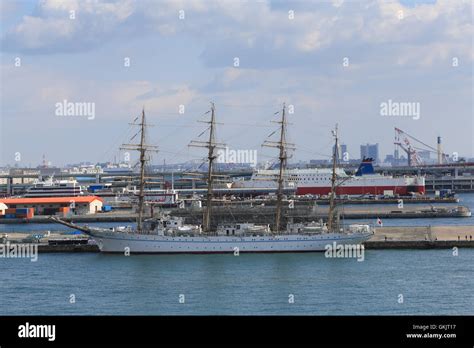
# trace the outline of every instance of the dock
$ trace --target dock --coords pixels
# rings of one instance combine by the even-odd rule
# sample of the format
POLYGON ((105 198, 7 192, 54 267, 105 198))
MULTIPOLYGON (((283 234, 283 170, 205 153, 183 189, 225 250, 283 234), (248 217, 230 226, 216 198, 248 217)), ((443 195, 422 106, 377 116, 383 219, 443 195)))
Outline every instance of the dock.
MULTIPOLYGON (((387 206, 374 208, 361 206, 357 207, 345 207, 339 210, 341 219, 369 219, 373 221, 377 219, 417 219, 424 218, 428 219, 441 218, 469 218, 472 214, 468 207, 462 206, 409 206, 405 205, 402 209, 395 206, 387 206)), ((238 207, 230 205, 224 205, 213 207, 213 216, 215 224, 224 223, 229 223, 237 221, 245 221, 251 223, 268 224, 273 225, 275 214, 273 206, 267 204, 250 207, 238 207)), ((296 206, 295 204, 294 208, 285 207, 282 211, 282 219, 284 224, 290 221, 297 222, 309 222, 327 218, 328 210, 328 206, 311 205, 303 206, 296 206)), ((186 223, 193 224, 200 224, 202 217, 202 209, 172 209, 171 214, 177 216, 181 216, 186 218, 186 223)))
POLYGON ((474 226, 470 225, 468 226, 415 226, 411 227, 407 226, 399 227, 382 227, 376 228, 374 236, 363 245, 368 249, 440 249, 457 247, 462 248, 468 247, 473 249, 474 245, 474 226))
MULTIPOLYGON (((372 205, 387 204, 398 205, 401 200, 405 204, 438 204, 459 203, 460 199, 457 197, 442 197, 422 196, 404 197, 375 197, 371 198, 365 197, 353 197, 341 199, 340 197, 335 199, 336 204, 355 205, 372 205)), ((303 197, 305 196, 296 198, 299 202, 303 202, 310 201, 317 204, 322 205, 329 205, 329 198, 321 198, 303 197)))
MULTIPOLYGON (((455 247, 460 248, 474 248, 474 226, 401 226, 397 227, 382 227, 376 228, 374 236, 369 240, 364 243, 365 249, 451 249, 455 247)), ((91 241, 85 244, 83 240, 89 238, 85 235, 68 235, 61 233, 52 233, 47 237, 41 238, 38 244, 38 252, 43 253, 64 253, 99 252, 98 246, 91 241), (58 239, 65 242, 59 243, 50 243, 50 240, 57 241, 58 239)), ((32 233, 8 233, 8 237, 0 241, 3 243, 24 243, 31 242, 31 237, 32 233)))
MULTIPOLYGON (((426 218, 430 219, 439 218, 464 218, 471 217, 472 213, 468 207, 460 205, 405 205, 401 208, 395 204, 378 207, 357 205, 339 208, 341 219, 413 219, 426 218)), ((259 204, 252 204, 245 202, 222 201, 213 208, 214 223, 224 223, 238 221, 266 224, 273 224, 275 211, 274 205, 275 201, 270 201, 259 204)), ((296 222, 314 221, 327 218, 328 208, 326 204, 322 205, 312 202, 295 203, 293 208, 288 208, 289 202, 284 202, 283 215, 283 221, 292 220, 296 222)), ((102 213, 79 215, 67 215, 61 218, 69 222, 83 223, 106 222, 122 222, 126 224, 135 223, 137 216, 132 210, 102 213)), ((170 208, 162 209, 172 215, 185 217, 187 224, 202 224, 203 208, 189 207, 183 209, 179 208, 170 208)), ((49 216, 37 216, 30 218, 0 218, 0 224, 47 223, 51 223, 49 216)), ((156 207, 155 214, 160 210, 156 207)))

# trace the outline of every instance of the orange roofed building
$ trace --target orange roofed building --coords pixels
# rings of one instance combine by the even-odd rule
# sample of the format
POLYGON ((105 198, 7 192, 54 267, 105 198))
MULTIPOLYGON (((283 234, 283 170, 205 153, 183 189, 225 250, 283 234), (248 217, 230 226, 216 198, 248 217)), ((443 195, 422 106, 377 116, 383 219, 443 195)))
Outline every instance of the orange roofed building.
POLYGON ((28 208, 33 208, 35 212, 35 215, 53 215, 57 213, 70 213, 79 215, 96 213, 102 210, 103 202, 102 198, 95 196, 82 196, 80 197, 56 197, 34 198, 10 198, 0 199, 0 203, 4 203, 9 209, 28 208))

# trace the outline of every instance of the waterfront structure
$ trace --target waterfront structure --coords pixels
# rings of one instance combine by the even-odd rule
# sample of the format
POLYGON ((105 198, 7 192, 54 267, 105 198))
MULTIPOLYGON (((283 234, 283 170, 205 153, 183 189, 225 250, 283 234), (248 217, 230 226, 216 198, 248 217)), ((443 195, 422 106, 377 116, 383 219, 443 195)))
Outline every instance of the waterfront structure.
POLYGON ((57 213, 72 212, 70 213, 79 215, 96 213, 102 210, 103 202, 102 198, 95 196, 85 196, 81 197, 52 197, 30 198, 12 198, 0 199, 0 204, 2 203, 8 206, 11 209, 34 208, 35 215, 53 215, 57 213))
POLYGON ((90 165, 80 165, 82 166, 77 166, 66 168, 62 170, 63 173, 72 175, 81 174, 99 174, 104 172, 102 168, 100 166, 90 165))
POLYGON ((124 175, 133 173, 133 169, 132 169, 130 164, 128 163, 108 163, 102 169, 103 173, 108 174, 113 174, 124 175))

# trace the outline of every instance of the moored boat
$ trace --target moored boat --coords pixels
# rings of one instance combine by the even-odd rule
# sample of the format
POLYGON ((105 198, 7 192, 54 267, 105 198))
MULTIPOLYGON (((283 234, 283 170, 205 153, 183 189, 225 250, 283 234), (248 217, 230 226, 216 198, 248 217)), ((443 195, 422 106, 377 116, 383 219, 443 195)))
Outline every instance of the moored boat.
MULTIPOLYGON (((425 194, 425 178, 422 176, 403 176, 397 177, 375 173, 373 166, 373 161, 370 157, 362 160, 355 175, 349 175, 341 168, 337 168, 336 171, 340 184, 336 189, 336 195, 364 195, 368 194, 379 195, 389 194, 390 195, 400 195, 407 196, 411 194, 425 194)), ((285 180, 286 187, 295 187, 297 195, 313 194, 324 195, 328 195, 331 190, 331 177, 332 173, 331 169, 325 168, 310 168, 306 169, 291 169, 286 171, 285 180)), ((248 180, 237 180, 232 183, 232 188, 271 188, 275 189, 277 186, 278 170, 256 170, 248 180)))

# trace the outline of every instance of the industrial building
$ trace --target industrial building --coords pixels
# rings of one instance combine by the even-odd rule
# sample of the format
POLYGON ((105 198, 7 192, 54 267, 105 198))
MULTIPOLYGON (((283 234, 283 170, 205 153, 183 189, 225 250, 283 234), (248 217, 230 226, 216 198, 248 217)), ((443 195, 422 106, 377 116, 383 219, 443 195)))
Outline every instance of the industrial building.
POLYGON ((10 209, 15 209, 34 208, 34 215, 53 215, 59 213, 71 213, 76 215, 93 214, 102 210, 103 202, 102 198, 95 196, 87 196, 83 197, 55 197, 33 198, 10 198, 0 199, 0 211, 3 203, 5 205, 10 209))

